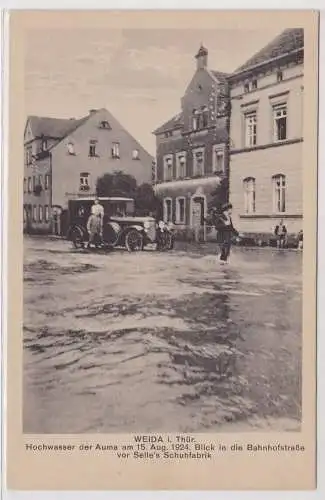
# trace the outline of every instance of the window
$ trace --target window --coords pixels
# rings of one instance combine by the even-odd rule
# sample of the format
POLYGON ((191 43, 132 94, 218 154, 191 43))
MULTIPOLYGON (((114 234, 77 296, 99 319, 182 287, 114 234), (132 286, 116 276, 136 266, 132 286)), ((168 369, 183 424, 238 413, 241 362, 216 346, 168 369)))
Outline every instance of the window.
POLYGON ((49 222, 49 206, 47 205, 45 205, 44 210, 44 222, 49 222))
POLYGON ((38 177, 38 185, 42 187, 43 187, 43 177, 44 176, 40 175, 38 177))
POLYGON ((111 149, 111 154, 112 158, 120 159, 120 144, 118 142, 114 142, 111 149))
POLYGON ((197 176, 201 176, 204 175, 204 149, 199 149, 201 150, 194 150, 193 153, 193 175, 197 176))
POLYGON ((45 182, 44 184, 45 190, 48 190, 50 185, 50 176, 51 175, 47 174, 45 176, 45 182))
POLYGON ((43 206, 41 205, 39 205, 39 222, 43 222, 43 206))
POLYGON ((223 146, 218 146, 214 147, 213 152, 213 171, 216 172, 223 172, 224 170, 224 150, 223 146))
POLYGON ((110 130, 111 128, 108 121, 106 120, 104 120, 100 122, 100 128, 105 129, 106 129, 110 130))
POLYGON ((257 117, 256 112, 252 112, 245 115, 245 146, 248 147, 255 146, 257 143, 257 117))
POLYGON ((37 206, 35 205, 33 205, 33 222, 37 222, 37 206))
POLYGON ((40 151, 43 152, 47 150, 47 141, 46 139, 42 139, 41 142, 40 147, 40 151))
POLYGON ((255 179, 251 177, 249 178, 244 179, 244 207, 245 213, 254 213, 256 208, 255 203, 256 194, 255 187, 255 179))
POLYGON ((132 152, 132 159, 135 160, 139 160, 139 151, 138 149, 134 149, 132 152))
POLYGON ((173 158, 170 154, 169 156, 164 157, 164 180, 167 181, 171 181, 173 177, 173 158))
POLYGON ((283 79, 283 73, 282 71, 278 71, 277 74, 277 82, 281 82, 283 79))
POLYGON ((173 131, 167 131, 164 133, 164 137, 166 138, 174 136, 173 135, 173 131))
POLYGON ((89 183, 90 178, 90 174, 86 172, 82 172, 81 174, 80 172, 80 191, 89 191, 90 188, 89 183))
POLYGON ((164 221, 167 222, 171 222, 172 220, 172 199, 170 198, 165 198, 164 201, 164 221))
POLYGON ((185 197, 178 197, 176 200, 176 223, 185 224, 185 197))
POLYGON ((28 192, 27 191, 27 180, 28 179, 24 178, 24 193, 28 192))
POLYGON ((209 112, 207 107, 203 107, 202 109, 201 120, 201 124, 202 128, 207 128, 208 126, 208 124, 209 112))
POLYGON ((257 79, 253 79, 255 80, 252 80, 252 89, 255 90, 256 90, 258 86, 257 82, 257 79))
POLYGON ((274 141, 279 141, 286 140, 287 138, 287 106, 285 105, 279 105, 281 106, 276 106, 273 108, 274 130, 274 141))
POLYGON ((32 191, 32 181, 31 177, 28 177, 28 193, 31 193, 32 191))
POLYGON ((199 128, 199 124, 200 116, 199 111, 195 110, 193 112, 192 123, 192 127, 194 131, 198 130, 199 128))
POLYGON ((71 155, 75 155, 75 151, 74 144, 71 142, 70 141, 67 145, 68 154, 71 155))
POLYGON ((156 183, 157 177, 157 173, 156 162, 154 159, 152 162, 152 182, 153 184, 156 183))
POLYGON ((285 206, 286 200, 285 201, 286 183, 286 179, 284 175, 281 174, 277 174, 279 175, 275 175, 272 179, 273 187, 273 212, 278 213, 284 213, 286 208, 285 206))
POLYGON ((33 179, 33 192, 35 190, 36 184, 36 177, 34 174, 33 179))
POLYGON ((32 162, 32 146, 27 146, 25 150, 25 157, 26 165, 30 165, 32 162))
POLYGON ((96 140, 90 140, 89 143, 89 157, 95 157, 97 156, 96 152, 96 148, 97 142, 96 140))
POLYGON ((250 83, 245 83, 244 86, 244 93, 248 93, 250 89, 249 84, 250 83))
POLYGON ((182 178, 186 177, 186 153, 181 152, 176 155, 176 164, 177 174, 177 178, 182 178))

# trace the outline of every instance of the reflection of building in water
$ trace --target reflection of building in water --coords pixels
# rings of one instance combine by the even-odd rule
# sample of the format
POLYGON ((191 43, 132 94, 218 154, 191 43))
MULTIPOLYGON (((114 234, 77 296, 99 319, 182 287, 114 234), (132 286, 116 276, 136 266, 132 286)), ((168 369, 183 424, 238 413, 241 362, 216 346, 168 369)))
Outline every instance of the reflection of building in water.
POLYGON ((270 233, 280 219, 284 219, 289 232, 297 233, 302 228, 302 164, 303 132, 303 82, 304 60, 304 29, 288 29, 250 59, 229 77, 231 104, 230 135, 231 139, 230 156, 230 200, 234 206, 234 223, 240 231, 248 233, 270 233))

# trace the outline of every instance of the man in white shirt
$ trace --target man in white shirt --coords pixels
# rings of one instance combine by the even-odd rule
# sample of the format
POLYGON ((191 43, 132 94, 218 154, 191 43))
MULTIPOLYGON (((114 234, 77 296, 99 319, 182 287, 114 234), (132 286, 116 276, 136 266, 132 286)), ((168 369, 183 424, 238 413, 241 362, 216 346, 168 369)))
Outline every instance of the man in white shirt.
POLYGON ((99 202, 98 198, 96 198, 91 208, 91 214, 94 215, 99 218, 100 222, 100 235, 102 239, 103 229, 103 224, 104 212, 104 208, 99 202))

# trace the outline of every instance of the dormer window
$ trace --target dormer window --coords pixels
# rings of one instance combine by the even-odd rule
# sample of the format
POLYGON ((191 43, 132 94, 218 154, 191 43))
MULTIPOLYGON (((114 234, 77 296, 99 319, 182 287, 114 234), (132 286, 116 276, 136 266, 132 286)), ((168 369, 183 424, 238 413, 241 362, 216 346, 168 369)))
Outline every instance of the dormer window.
POLYGON ((248 82, 244 84, 244 92, 247 93, 250 91, 250 87, 248 82))
POLYGON ((40 148, 41 152, 45 152, 47 149, 47 141, 46 139, 42 139, 41 141, 41 145, 40 148))
POLYGON ((277 74, 277 82, 281 82, 283 79, 283 73, 282 71, 278 71, 277 74))
POLYGON ((68 154, 71 155, 75 155, 75 153, 74 144, 71 142, 70 141, 67 145, 68 154))
POLYGON ((100 128, 105 129, 111 129, 111 128, 108 121, 104 120, 100 122, 100 128))
POLYGON ((255 90, 257 89, 257 79, 254 79, 252 82, 252 89, 255 90))

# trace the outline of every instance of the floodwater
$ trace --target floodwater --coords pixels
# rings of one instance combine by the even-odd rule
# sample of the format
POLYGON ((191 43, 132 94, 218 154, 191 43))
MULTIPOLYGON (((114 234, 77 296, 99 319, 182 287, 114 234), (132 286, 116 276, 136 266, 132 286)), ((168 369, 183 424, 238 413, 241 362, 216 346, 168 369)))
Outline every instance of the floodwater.
POLYGON ((181 246, 168 254, 152 251, 130 254, 120 249, 108 254, 82 253, 73 250, 67 241, 25 237, 24 276, 24 390, 23 424, 25 433, 168 432, 213 432, 229 430, 299 430, 301 407, 302 256, 299 252, 267 249, 235 249, 229 266, 220 267, 215 260, 213 245, 181 246))

